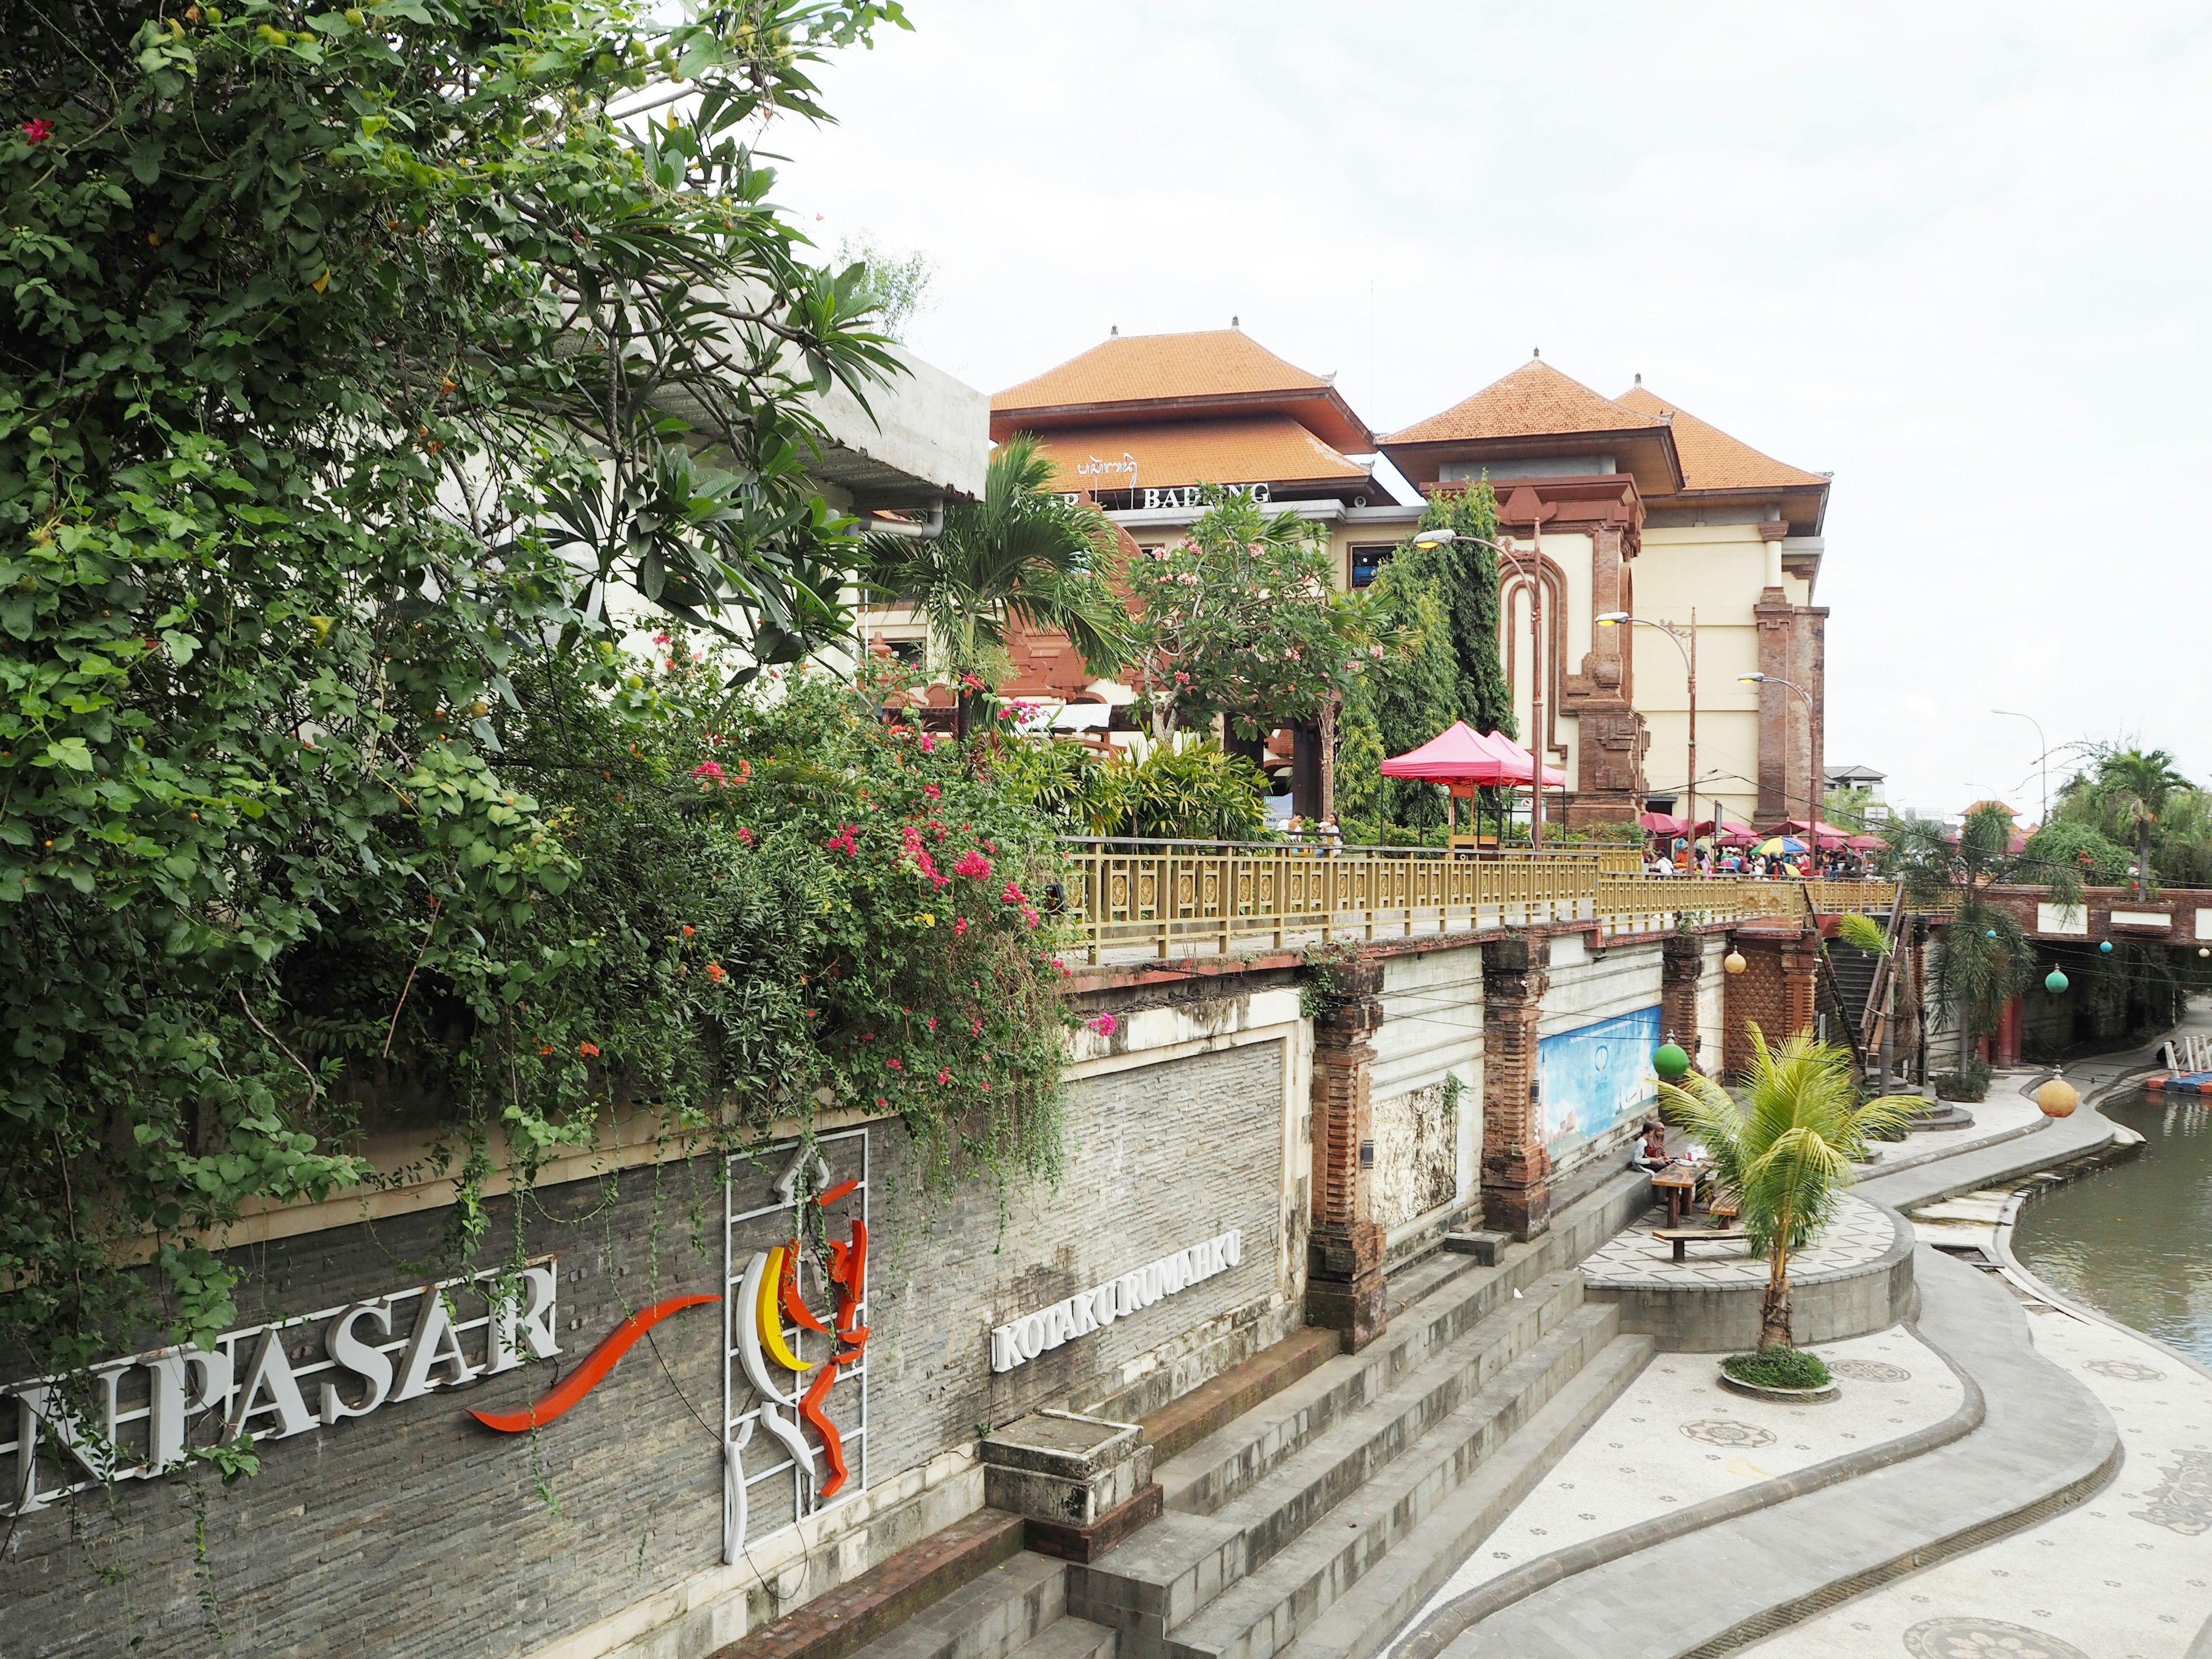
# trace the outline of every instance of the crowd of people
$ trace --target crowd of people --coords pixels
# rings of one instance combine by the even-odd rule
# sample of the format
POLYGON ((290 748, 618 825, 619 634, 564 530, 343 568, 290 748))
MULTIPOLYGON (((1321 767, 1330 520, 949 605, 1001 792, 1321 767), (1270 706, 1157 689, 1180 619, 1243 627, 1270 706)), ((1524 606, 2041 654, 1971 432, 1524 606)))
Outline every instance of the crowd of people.
POLYGON ((1668 842, 1652 845, 1646 856, 1646 872, 1652 875, 1747 876, 1755 879, 1863 879, 1871 872, 1867 854, 1845 847, 1814 851, 1762 853, 1753 848, 1714 847, 1709 840, 1692 847, 1686 838, 1677 837, 1668 842))

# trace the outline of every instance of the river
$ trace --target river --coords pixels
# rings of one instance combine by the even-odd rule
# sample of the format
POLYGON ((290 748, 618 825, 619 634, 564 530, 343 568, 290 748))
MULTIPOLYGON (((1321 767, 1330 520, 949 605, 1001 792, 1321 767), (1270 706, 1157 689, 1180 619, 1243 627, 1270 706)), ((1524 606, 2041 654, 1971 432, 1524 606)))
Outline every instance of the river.
POLYGON ((2147 1138, 2140 1153, 2039 1197, 2023 1207, 2011 1244, 2021 1261, 2054 1288, 2206 1363, 2212 1364, 2212 1097, 2168 1097, 2140 1090, 2103 1104, 2104 1114, 2147 1138))

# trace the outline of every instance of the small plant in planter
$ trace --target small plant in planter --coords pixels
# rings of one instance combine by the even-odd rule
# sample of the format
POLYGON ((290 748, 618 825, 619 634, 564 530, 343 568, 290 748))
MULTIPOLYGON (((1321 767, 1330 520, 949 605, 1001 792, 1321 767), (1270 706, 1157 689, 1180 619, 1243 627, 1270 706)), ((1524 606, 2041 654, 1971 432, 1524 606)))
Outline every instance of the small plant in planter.
POLYGON ((1721 1363, 1724 1373, 1736 1380, 1759 1388, 1792 1389, 1814 1389, 1828 1388, 1833 1380, 1828 1367, 1817 1355, 1801 1350, 1780 1347, 1730 1355, 1721 1363))

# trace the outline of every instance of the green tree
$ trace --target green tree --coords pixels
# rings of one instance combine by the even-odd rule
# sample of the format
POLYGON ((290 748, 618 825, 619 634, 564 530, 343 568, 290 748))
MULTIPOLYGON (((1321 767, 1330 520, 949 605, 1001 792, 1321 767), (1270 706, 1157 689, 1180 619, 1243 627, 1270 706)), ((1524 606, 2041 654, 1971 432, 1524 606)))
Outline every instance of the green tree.
POLYGON ((2139 896, 2147 896, 2154 874, 2152 851, 2154 837, 2172 804, 2192 787, 2187 779, 2172 767, 2173 757, 2164 750, 2127 749, 2106 751, 2098 757, 2094 792, 2100 805, 2131 832, 2136 850, 2136 890, 2139 896))
POLYGON ((840 266, 859 266, 861 272, 858 291, 875 314, 880 331, 895 341, 904 342, 908 325, 926 303, 936 272, 933 263, 926 253, 917 251, 901 257, 884 250, 872 236, 865 234, 858 237, 841 239, 836 258, 840 266))
POLYGON ((1451 704, 1476 731, 1518 736, 1513 700, 1500 655, 1502 617, 1498 556, 1486 543, 1495 543, 1498 535, 1498 503, 1486 478, 1455 494, 1431 495, 1418 523, 1420 529, 1447 527, 1455 532, 1455 541, 1424 550, 1409 538, 1393 555, 1386 571, 1400 570, 1404 580, 1434 583, 1449 619, 1449 643, 1455 659, 1457 690, 1451 704))
POLYGON ((1873 1139, 1895 1137, 1921 1103, 1917 1097, 1887 1097, 1858 1103, 1849 1049, 1816 1042, 1808 1032, 1796 1033, 1774 1048, 1754 1023, 1748 1026, 1753 1056, 1741 1088, 1742 1103, 1705 1076, 1693 1073, 1680 1085, 1662 1082, 1658 1086, 1665 1116, 1695 1136, 1711 1158, 1715 1184, 1736 1194, 1752 1249, 1767 1257, 1770 1273, 1762 1302, 1759 1351, 1794 1346, 1789 1267, 1791 1256, 1810 1246, 1833 1219, 1841 1194, 1853 1181, 1852 1164, 1866 1159, 1873 1139))
POLYGON ((948 507, 941 534, 931 538, 877 533, 866 538, 860 562, 860 583, 882 599, 914 605, 927 619, 937 665, 954 684, 960 736, 967 735, 979 695, 991 687, 1012 622, 1037 631, 1064 631, 1094 674, 1112 674, 1131 649, 1128 611, 1109 582, 1115 549, 1113 526, 1097 509, 1045 491, 1054 470, 1033 434, 1017 434, 996 449, 989 460, 983 500, 948 507))
POLYGON ((1360 656, 1375 644, 1372 605, 1362 597, 1335 592, 1324 532, 1294 512, 1269 514, 1243 493, 1215 490, 1183 542, 1128 562, 1127 580, 1138 611, 1136 665, 1158 741, 1218 714, 1244 735, 1265 735, 1279 726, 1316 719, 1342 694, 1360 656))
POLYGON ((2034 982, 2036 963, 2032 944, 2012 911, 1988 902, 1984 890, 1993 883, 2027 882, 2047 885, 2053 902, 2068 905, 2080 900, 2079 871, 2070 864, 2049 865, 2009 850, 2013 831, 2009 815, 1992 803, 1969 812, 1955 835, 1939 821, 1905 815, 1889 828, 1893 868, 1915 908, 1948 911, 1932 979, 1936 1000, 1954 1022, 1959 1073, 1971 1070, 1975 1039, 1996 1030, 2005 1001, 2034 982))
POLYGON ((819 118, 805 71, 831 47, 862 40, 897 7, 774 0, 675 25, 562 0, 401 0, 312 13, 252 0, 237 9, 62 3, 11 13, 0 303, 0 969, 7 975, 0 1322, 48 1364, 82 1364, 141 1304, 117 1262, 149 1249, 185 1335, 227 1324, 230 1278, 205 1242, 246 1205, 321 1195, 365 1173, 347 1151, 356 1079, 420 1061, 461 1092, 479 1142, 499 1122, 523 1148, 579 1134, 606 1097, 600 1075, 544 1065, 525 1018, 584 1017, 604 941, 547 926, 586 871, 538 792, 586 770, 617 791, 647 786, 585 715, 647 719, 660 693, 608 636, 613 585, 745 645, 738 679, 845 631, 838 582, 854 543, 802 470, 822 431, 807 400, 834 381, 861 395, 892 366, 853 280, 807 268, 741 131, 770 111, 819 118), (607 112, 624 91, 679 75, 700 89, 677 118, 630 130, 607 112), (332 983, 349 992, 337 1018, 315 1000, 332 983))
POLYGON ((1389 631, 1382 655, 1371 656, 1359 680, 1364 716, 1371 724, 1378 750, 1373 788, 1363 791, 1363 804, 1399 823, 1425 826, 1439 823, 1446 793, 1437 784, 1381 777, 1380 758, 1405 752, 1430 740, 1456 720, 1468 718, 1462 665, 1441 580, 1419 557, 1401 566, 1395 556, 1370 591, 1382 625, 1389 631))

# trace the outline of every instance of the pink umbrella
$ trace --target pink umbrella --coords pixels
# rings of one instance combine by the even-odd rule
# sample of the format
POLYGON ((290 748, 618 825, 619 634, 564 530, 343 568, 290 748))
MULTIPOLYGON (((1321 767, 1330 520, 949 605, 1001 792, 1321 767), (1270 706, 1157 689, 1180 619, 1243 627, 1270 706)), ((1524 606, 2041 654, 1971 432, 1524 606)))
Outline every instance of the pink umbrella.
POLYGON ((1844 844, 1852 850, 1870 851, 1884 850, 1888 844, 1880 837, 1871 835, 1861 834, 1849 836, 1844 844))
POLYGON ((1646 830, 1662 836, 1678 836, 1689 833, 1689 826, 1686 819, 1669 814, 1647 811, 1638 817, 1638 823, 1646 830))

